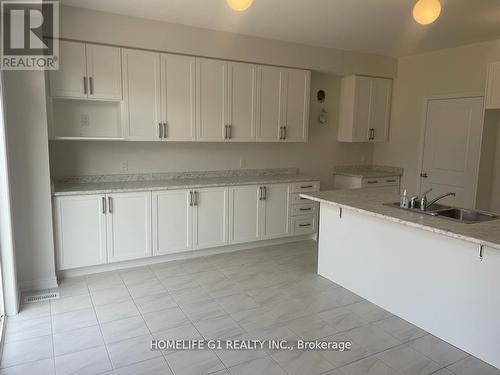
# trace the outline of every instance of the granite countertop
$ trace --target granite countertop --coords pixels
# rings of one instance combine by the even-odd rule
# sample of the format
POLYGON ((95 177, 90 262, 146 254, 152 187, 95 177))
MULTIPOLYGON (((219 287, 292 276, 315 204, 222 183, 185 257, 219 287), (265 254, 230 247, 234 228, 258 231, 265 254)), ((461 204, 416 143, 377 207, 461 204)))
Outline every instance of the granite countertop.
POLYGON ((217 171, 211 172, 198 172, 151 174, 119 175, 82 176, 61 178, 53 180, 53 196, 60 196, 90 194, 101 194, 153 190, 151 191, 227 186, 297 182, 302 181, 314 181, 319 179, 299 173, 294 167, 284 169, 252 170, 217 171))
POLYGON ((394 222, 445 235, 451 237, 498 249, 500 250, 500 219, 490 221, 471 224, 467 224, 441 218, 431 216, 384 205, 384 203, 399 202, 399 195, 385 192, 369 191, 362 189, 354 189, 350 190, 336 190, 301 194, 301 196, 321 203, 329 204, 367 214, 394 222))
POLYGON ((341 175, 350 177, 367 178, 379 178, 399 176, 403 176, 403 170, 402 168, 386 166, 374 165, 355 165, 351 166, 338 166, 334 168, 333 175, 341 175))

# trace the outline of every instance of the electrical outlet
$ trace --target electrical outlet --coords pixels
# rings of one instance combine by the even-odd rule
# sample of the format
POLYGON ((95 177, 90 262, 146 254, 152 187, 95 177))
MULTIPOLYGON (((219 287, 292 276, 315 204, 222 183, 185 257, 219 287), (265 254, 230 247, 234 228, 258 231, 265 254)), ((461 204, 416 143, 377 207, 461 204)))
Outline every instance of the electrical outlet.
POLYGON ((86 127, 90 126, 90 124, 89 115, 85 113, 86 114, 81 114, 80 119, 80 123, 82 127, 86 127))
POLYGON ((120 171, 123 172, 127 172, 128 170, 128 160, 124 160, 120 162, 120 171))
POLYGON ((240 159, 240 163, 238 164, 240 164, 240 168, 246 168, 246 160, 244 159, 240 159))

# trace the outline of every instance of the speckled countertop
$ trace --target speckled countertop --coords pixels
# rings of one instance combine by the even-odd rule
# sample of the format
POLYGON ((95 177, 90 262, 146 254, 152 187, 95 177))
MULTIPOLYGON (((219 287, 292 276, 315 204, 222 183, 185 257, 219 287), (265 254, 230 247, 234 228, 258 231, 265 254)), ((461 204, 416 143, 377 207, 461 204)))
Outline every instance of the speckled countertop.
POLYGON ((355 189, 351 190, 337 190, 314 193, 301 194, 301 196, 321 203, 329 204, 363 213, 398 223, 445 235, 451 237, 495 248, 500 250, 500 220, 496 220, 485 222, 471 224, 467 224, 441 218, 431 216, 384 205, 384 203, 390 203, 400 201, 398 195, 391 193, 363 190, 365 189, 355 189))
POLYGON ((245 185, 298 182, 303 181, 313 181, 318 179, 302 174, 295 168, 286 168, 282 169, 248 170, 235 170, 200 172, 188 172, 153 174, 115 175, 81 176, 60 178, 53 181, 53 196, 77 195, 86 194, 102 194, 134 191, 188 189, 208 187, 245 185))
POLYGON ((334 168, 333 175, 341 175, 350 177, 367 178, 379 178, 399 176, 403 176, 403 170, 402 168, 386 166, 374 165, 354 165, 350 166, 338 166, 334 168))

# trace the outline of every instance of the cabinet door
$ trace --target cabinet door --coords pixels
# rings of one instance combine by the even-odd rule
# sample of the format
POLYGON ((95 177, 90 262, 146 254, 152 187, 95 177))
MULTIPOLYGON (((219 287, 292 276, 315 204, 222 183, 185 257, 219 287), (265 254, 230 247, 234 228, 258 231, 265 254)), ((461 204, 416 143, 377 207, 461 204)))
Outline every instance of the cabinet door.
POLYGON ((372 129, 372 137, 371 141, 379 142, 388 140, 388 131, 390 116, 391 92, 392 90, 392 80, 379 78, 374 78, 372 81, 372 95, 370 109, 371 107, 371 118, 370 129, 372 129))
POLYGON ((87 74, 86 67, 86 61, 85 44, 76 42, 60 41, 60 66, 59 70, 49 71, 50 91, 52 97, 62 97, 83 98, 87 98, 86 78, 87 74))
POLYGON ((239 243, 257 241, 260 239, 261 212, 262 202, 260 199, 260 186, 239 186, 229 188, 229 239, 230 243, 239 243))
POLYGON ((56 197, 54 202, 55 232, 57 251, 57 260, 58 270, 68 269, 102 264, 106 263, 106 214, 103 203, 104 196, 100 195, 83 195, 81 196, 72 196, 56 197))
POLYGON ((160 54, 135 50, 124 50, 122 51, 123 57, 122 61, 124 77, 124 119, 127 138, 133 140, 160 140, 160 125, 161 121, 160 116, 160 54))
POLYGON ((486 109, 500 109, 500 62, 489 63, 487 69, 486 100, 485 105, 486 109))
POLYGON ((369 130, 371 127, 371 117, 370 107, 372 103, 372 79, 369 77, 360 77, 356 76, 355 81, 354 115, 353 119, 352 140, 354 142, 365 142, 369 140, 369 130))
POLYGON ((228 243, 228 189, 224 187, 220 188, 212 188, 200 189, 194 192, 195 198, 195 204, 193 207, 193 248, 205 248, 224 245, 228 243))
POLYGON ((286 90, 285 94, 286 98, 284 111, 285 115, 284 121, 282 125, 284 128, 283 140, 291 142, 303 142, 307 141, 308 134, 309 114, 310 84, 310 71, 291 69, 286 69, 286 90))
POLYGON ((218 60, 196 58, 197 72, 196 81, 197 79, 197 139, 200 141, 224 141, 224 131, 227 119, 226 112, 227 70, 227 62, 218 60))
POLYGON ((273 184, 265 186, 265 196, 263 205, 262 222, 262 239, 269 239, 287 236, 290 232, 289 227, 289 184, 273 184))
POLYGON ((89 97, 94 99, 117 100, 122 100, 122 83, 121 60, 121 48, 88 44, 86 46, 87 68, 89 83, 89 97))
POLYGON ((283 69, 274 67, 262 66, 259 69, 259 107, 257 119, 256 134, 257 141, 279 141, 279 132, 283 116, 282 109, 285 73, 283 69))
POLYGON ((134 192, 132 193, 119 193, 108 195, 107 236, 108 262, 114 262, 147 257, 151 255, 151 192, 134 192))
POLYGON ((163 54, 161 57, 162 93, 162 103, 163 121, 166 125, 164 140, 181 141, 195 140, 195 58, 193 57, 163 54))
POLYGON ((257 70, 256 65, 240 63, 229 63, 228 68, 228 111, 229 139, 233 141, 251 141, 255 140, 256 108, 257 93, 256 86, 257 81, 256 76, 257 70))
POLYGON ((152 209, 153 217, 153 255, 159 255, 180 252, 190 250, 192 246, 192 210, 189 204, 189 190, 173 190, 169 191, 153 192, 152 199, 153 205, 152 209))

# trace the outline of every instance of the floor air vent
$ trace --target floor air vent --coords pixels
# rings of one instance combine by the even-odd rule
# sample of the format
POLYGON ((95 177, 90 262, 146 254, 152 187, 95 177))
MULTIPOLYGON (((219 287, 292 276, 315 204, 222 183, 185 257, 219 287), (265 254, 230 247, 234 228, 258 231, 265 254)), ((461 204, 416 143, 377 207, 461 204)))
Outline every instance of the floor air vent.
POLYGON ((40 302, 48 300, 57 299, 59 298, 59 292, 51 292, 47 293, 39 294, 28 296, 27 295, 24 299, 24 303, 31 303, 40 302))

